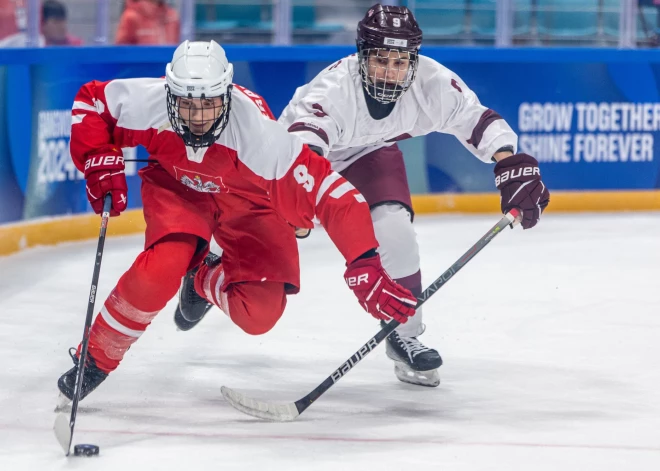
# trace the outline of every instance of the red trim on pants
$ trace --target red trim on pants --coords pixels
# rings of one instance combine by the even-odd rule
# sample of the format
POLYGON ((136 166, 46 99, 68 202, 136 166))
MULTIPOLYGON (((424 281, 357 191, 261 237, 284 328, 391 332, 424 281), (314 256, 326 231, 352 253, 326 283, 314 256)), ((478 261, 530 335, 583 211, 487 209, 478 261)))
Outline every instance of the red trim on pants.
MULTIPOLYGON (((104 304, 107 314, 122 327, 137 332, 143 332, 159 312, 176 294, 181 282, 195 253, 197 245, 197 237, 189 234, 170 234, 139 254, 133 264, 121 277, 116 287, 104 304)), ((108 373, 116 369, 126 352, 138 338, 120 332, 108 324, 101 315, 97 315, 90 332, 89 353, 100 369, 108 373)))
POLYGON ((212 267, 203 264, 195 276, 195 289, 198 294, 217 306, 229 316, 235 324, 247 333, 253 335, 263 334, 271 330, 283 314, 286 304, 287 284, 276 281, 253 281, 233 283, 227 283, 222 264, 212 267))

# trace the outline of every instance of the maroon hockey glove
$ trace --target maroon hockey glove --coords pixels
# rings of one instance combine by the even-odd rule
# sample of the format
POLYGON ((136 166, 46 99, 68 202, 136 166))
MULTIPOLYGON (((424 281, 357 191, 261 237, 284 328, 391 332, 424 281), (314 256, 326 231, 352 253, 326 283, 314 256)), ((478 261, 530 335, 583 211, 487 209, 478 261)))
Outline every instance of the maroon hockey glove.
POLYGON ((495 183, 501 194, 501 209, 504 214, 514 208, 518 208, 522 213, 521 225, 525 230, 534 227, 539 220, 543 211, 549 203, 549 192, 541 180, 540 171, 537 160, 528 154, 516 154, 501 160, 495 165, 494 172, 496 176, 495 183))
POLYGON ((377 319, 388 321, 393 318, 401 323, 405 323, 409 317, 415 315, 416 298, 410 291, 394 282, 385 271, 381 264, 380 258, 377 254, 372 257, 356 260, 349 264, 344 275, 345 280, 348 286, 355 294, 363 308, 377 319))
POLYGON ((85 176, 87 183, 86 190, 88 199, 96 214, 101 214, 103 207, 103 199, 106 194, 111 193, 112 201, 111 216, 116 216, 126 209, 127 201, 127 185, 124 170, 124 160, 122 155, 109 155, 105 154, 91 157, 86 161, 85 170, 85 176))

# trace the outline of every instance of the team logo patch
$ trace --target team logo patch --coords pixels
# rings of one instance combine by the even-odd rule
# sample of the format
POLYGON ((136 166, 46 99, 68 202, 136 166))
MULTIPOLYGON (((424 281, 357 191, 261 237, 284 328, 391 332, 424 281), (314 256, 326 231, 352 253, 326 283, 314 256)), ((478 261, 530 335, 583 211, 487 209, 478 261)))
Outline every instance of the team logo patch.
POLYGON ((216 193, 227 192, 227 188, 224 184, 221 176, 213 176, 180 168, 175 166, 174 168, 177 180, 186 186, 196 191, 206 193, 216 193))

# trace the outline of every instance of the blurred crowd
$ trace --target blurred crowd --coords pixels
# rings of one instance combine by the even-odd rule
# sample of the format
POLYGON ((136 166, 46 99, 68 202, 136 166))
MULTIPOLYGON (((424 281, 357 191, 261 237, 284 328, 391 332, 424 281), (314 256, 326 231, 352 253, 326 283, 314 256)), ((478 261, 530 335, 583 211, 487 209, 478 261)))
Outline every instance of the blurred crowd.
POLYGON ((180 22, 178 12, 163 0, 126 0, 117 30, 115 44, 140 45, 173 44, 179 43, 180 29, 180 22))
MULTIPOLYGON (((178 12, 164 0, 125 0, 115 36, 115 45, 149 45, 176 44, 180 42, 180 21, 178 12)), ((39 46, 76 46, 84 44, 82 39, 68 33, 67 6, 59 0, 45 0, 40 2, 40 23, 39 46)), ((0 0, 0 47, 23 47, 27 45, 28 30, 27 0, 0 0)))
MULTIPOLYGON (((377 0, 292 0, 288 28, 275 18, 276 0, 199 0, 187 2, 182 0, 0 0, 0 47, 49 46, 75 46, 84 44, 155 45, 175 45, 181 41, 181 20, 176 5, 187 5, 184 17, 186 34, 200 40, 213 39, 221 43, 334 44, 351 44, 354 40, 355 21, 377 0), (36 10, 28 15, 29 6, 36 10), (103 20, 97 19, 101 10, 103 20)), ((621 40, 630 37, 637 47, 660 47, 660 0, 517 0, 513 1, 511 43, 515 45, 582 45, 594 47, 618 46, 621 40), (625 21, 623 5, 631 8, 632 22, 625 21)), ((500 29, 496 13, 499 0, 380 0, 384 3, 409 5, 416 13, 427 45, 494 45, 500 29)))

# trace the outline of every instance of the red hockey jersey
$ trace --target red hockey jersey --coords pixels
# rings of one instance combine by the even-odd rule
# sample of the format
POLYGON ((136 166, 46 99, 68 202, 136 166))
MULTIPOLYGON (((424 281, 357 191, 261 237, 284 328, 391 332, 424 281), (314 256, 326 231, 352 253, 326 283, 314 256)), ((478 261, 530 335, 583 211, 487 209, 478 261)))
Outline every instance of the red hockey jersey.
POLYGON ((277 123, 264 100, 259 96, 235 84, 232 94, 228 125, 213 146, 196 150, 185 146, 182 140, 172 129, 167 115, 165 79, 139 78, 86 83, 79 91, 74 101, 70 150, 75 165, 82 171, 88 159, 108 155, 119 155, 122 147, 144 146, 153 160, 182 184, 197 191, 211 193, 214 198, 221 198, 227 193, 237 194, 251 201, 271 204, 291 225, 312 229, 315 216, 325 228, 333 241, 348 262, 377 246, 369 210, 364 198, 350 183, 330 168, 330 163, 313 152, 296 136, 277 123))

